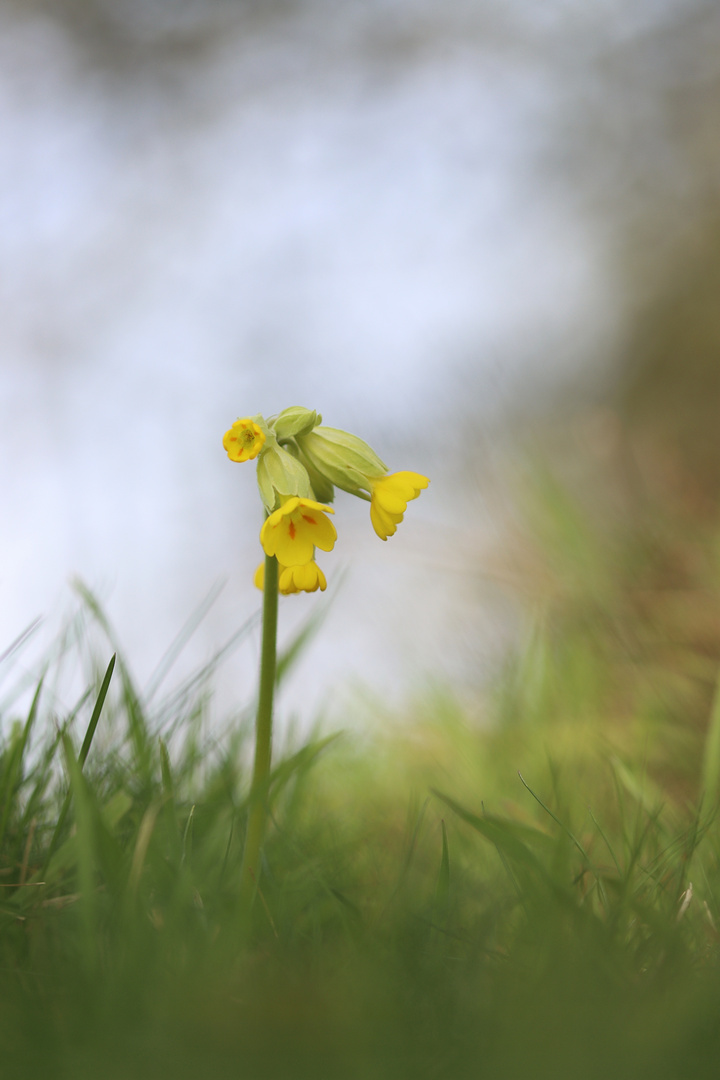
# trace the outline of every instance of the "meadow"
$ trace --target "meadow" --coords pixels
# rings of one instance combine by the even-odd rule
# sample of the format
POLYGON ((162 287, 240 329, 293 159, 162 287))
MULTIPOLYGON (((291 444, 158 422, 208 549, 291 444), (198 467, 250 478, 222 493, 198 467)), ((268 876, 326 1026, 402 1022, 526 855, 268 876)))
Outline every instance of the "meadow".
MULTIPOLYGON (((81 589, 80 615, 50 651, 27 708, 18 712, 28 693, 21 640, 3 656, 0 773, 0 1040, 3 1078, 315 1078, 319 1080, 607 1077, 714 1078, 720 1053, 720 825, 716 814, 720 713, 715 697, 717 558, 712 524, 650 510, 653 527, 640 529, 622 510, 599 520, 547 474, 534 482, 532 588, 521 600, 527 632, 470 704, 440 682, 409 689, 406 708, 391 716, 370 691, 356 706, 367 722, 277 745, 267 795, 269 826, 250 924, 239 917, 254 702, 243 700, 220 732, 205 719, 215 669, 245 643, 246 627, 214 661, 165 695, 138 686, 93 595, 81 589), (67 664, 86 672, 86 689, 67 715, 56 712, 51 687, 67 664)), ((303 658, 303 633, 280 654, 277 679, 303 658)))

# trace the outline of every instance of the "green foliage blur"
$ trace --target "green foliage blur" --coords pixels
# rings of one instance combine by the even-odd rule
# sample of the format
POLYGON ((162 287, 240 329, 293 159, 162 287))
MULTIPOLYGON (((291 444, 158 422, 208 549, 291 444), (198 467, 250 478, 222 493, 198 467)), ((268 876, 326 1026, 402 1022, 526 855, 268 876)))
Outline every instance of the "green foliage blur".
MULTIPOLYGON (((647 677, 641 657, 627 655, 640 639, 645 616, 611 580, 598 535, 566 492, 548 479, 535 488, 545 563, 543 617, 471 714, 446 687, 422 694, 403 716, 388 717, 368 698, 365 730, 316 736, 278 755, 269 795, 271 823, 250 934, 237 923, 239 869, 247 802, 251 705, 220 736, 205 729, 204 714, 214 663, 165 699, 138 691, 122 657, 108 658, 68 716, 44 706, 54 658, 22 719, 7 705, 0 763, 0 1033, 4 1077, 374 1077, 549 1077, 570 1076, 713 1076, 718 1052, 720 833, 714 803, 701 790, 709 740, 707 716, 712 664, 698 701, 686 690, 687 672, 667 662, 660 682, 647 677), (680 704, 696 709, 688 725, 680 704)), ((92 595, 83 602, 103 634, 74 635, 86 657, 112 651, 111 633, 92 595)), ((10 683, 23 647, 3 660, 10 683)))

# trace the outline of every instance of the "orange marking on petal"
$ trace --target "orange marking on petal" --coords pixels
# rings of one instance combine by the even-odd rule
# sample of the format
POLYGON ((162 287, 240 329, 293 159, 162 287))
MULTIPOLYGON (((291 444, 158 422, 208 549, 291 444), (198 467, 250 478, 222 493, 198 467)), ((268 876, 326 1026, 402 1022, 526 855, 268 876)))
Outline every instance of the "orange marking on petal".
POLYGON ((289 527, 289 533, 291 540, 295 540, 296 530, 294 523, 290 520, 289 527))
POLYGON ((316 519, 304 514, 300 516, 302 516, 304 520, 313 525, 317 524, 316 519))

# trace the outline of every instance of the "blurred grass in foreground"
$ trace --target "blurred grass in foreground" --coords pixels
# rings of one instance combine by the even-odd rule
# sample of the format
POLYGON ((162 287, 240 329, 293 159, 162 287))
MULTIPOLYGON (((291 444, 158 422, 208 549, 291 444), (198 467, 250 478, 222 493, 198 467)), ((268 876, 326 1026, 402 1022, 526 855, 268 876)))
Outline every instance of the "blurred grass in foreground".
MULTIPOLYGON (((478 725, 441 688, 386 725, 380 709, 368 704, 368 732, 315 739, 277 755, 270 795, 272 820, 250 947, 243 947, 237 924, 237 897, 247 789, 245 742, 251 710, 234 719, 225 739, 204 731, 203 714, 212 665, 167 699, 139 693, 122 658, 99 670, 75 709, 59 716, 46 706, 41 684, 25 718, 3 717, 0 763, 0 1037, 4 1076, 101 1077, 430 1077, 715 1076, 719 1042, 720 823, 700 791, 705 730, 700 722, 684 727, 673 696, 646 682, 642 664, 626 657, 643 624, 620 583, 610 581, 599 538, 568 494, 550 483, 536 488, 549 541, 546 550, 564 561, 562 604, 547 591, 526 644, 488 695, 478 725)), ((96 656, 98 645, 78 636, 77 649, 96 656)), ((87 594, 88 609, 103 626, 102 614, 87 594)))

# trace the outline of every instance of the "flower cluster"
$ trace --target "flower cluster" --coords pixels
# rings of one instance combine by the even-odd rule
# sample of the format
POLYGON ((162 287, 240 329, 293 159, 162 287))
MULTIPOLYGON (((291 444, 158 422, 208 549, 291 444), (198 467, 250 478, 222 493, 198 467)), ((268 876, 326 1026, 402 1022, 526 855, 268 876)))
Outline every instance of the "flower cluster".
MULTIPOLYGON (((257 481, 267 516, 260 533, 260 540, 266 556, 276 556, 279 566, 279 589, 281 593, 312 592, 326 589, 325 576, 314 560, 315 548, 330 552, 337 538, 335 526, 327 515, 335 513, 330 504, 337 488, 370 502, 370 519, 376 534, 384 541, 394 534, 410 502, 430 483, 422 474, 407 471, 390 474, 387 467, 367 443, 350 433, 322 425, 322 416, 303 407, 292 407, 267 420, 260 416, 238 419, 224 436, 223 445, 232 461, 240 462, 257 459, 257 481)), ((262 590, 264 581, 264 563, 255 572, 255 584, 262 590)))

